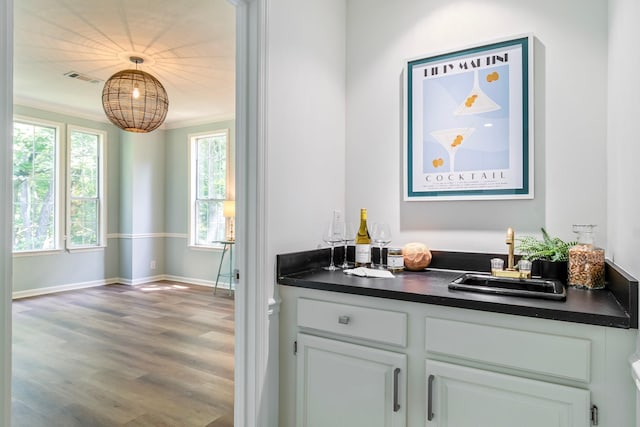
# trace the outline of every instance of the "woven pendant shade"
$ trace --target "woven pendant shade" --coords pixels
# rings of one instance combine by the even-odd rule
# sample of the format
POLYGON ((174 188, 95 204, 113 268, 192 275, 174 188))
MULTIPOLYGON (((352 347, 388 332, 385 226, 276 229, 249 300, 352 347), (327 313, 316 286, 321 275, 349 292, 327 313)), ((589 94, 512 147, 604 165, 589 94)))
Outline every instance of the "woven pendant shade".
POLYGON ((166 118, 169 103, 166 91, 160 82, 155 77, 143 71, 130 69, 115 73, 105 83, 102 94, 102 100, 103 108, 107 117, 111 122, 125 131, 142 133, 151 132, 160 126, 166 118), (139 95, 134 98, 134 92, 136 88, 139 95))

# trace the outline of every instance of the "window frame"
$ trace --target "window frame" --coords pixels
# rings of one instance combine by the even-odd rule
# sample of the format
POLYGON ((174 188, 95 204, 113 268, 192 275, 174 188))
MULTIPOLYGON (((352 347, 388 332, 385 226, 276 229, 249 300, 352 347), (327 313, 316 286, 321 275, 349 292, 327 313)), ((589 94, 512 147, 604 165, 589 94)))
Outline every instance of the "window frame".
MULTIPOLYGON (((197 211, 196 207, 197 195, 197 151, 196 146, 199 139, 206 137, 224 136, 225 140, 226 161, 225 188, 225 199, 213 199, 222 201, 230 199, 232 170, 231 172, 230 133, 228 128, 195 133, 191 133, 187 135, 188 145, 188 238, 188 246, 192 249, 218 249, 222 247, 221 243, 197 244, 197 222, 196 217, 197 211)), ((225 218, 225 236, 228 229, 228 218, 225 218)))
MULTIPOLYGON (((14 256, 23 256, 38 255, 50 253, 58 253, 64 250, 65 215, 62 211, 63 201, 62 199, 65 193, 64 184, 64 176, 63 172, 66 167, 65 161, 66 141, 65 127, 64 123, 21 115, 14 115, 12 121, 12 131, 16 123, 35 126, 54 128, 56 134, 55 138, 54 169, 54 187, 55 191, 54 198, 54 248, 42 249, 33 249, 22 251, 15 251, 13 243, 13 220, 12 223, 12 238, 11 251, 14 256)), ((14 203, 13 186, 12 187, 12 204, 14 203)), ((12 157, 13 155, 13 138, 12 136, 12 157)), ((12 169, 15 166, 12 160, 12 169)))
POLYGON ((107 131, 69 124, 67 126, 66 141, 65 196, 65 234, 64 239, 65 245, 65 249, 70 252, 86 251, 105 248, 107 241, 107 235, 106 231, 107 225, 106 177, 107 159, 106 155, 107 131), (98 173, 96 174, 98 182, 97 188, 98 192, 97 227, 98 225, 97 244, 93 245, 70 245, 71 240, 70 236, 71 228, 71 204, 74 199, 71 193, 71 137, 73 132, 87 133, 98 136, 98 173))

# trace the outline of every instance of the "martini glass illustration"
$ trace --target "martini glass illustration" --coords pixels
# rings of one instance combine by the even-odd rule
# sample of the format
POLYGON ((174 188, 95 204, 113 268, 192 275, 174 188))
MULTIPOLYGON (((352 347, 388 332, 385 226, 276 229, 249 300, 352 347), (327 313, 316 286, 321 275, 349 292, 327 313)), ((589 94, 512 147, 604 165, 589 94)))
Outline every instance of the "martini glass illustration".
POLYGON ((478 71, 474 70, 474 81, 473 86, 467 97, 463 101, 454 111, 454 115, 463 115, 478 114, 498 110, 502 107, 499 105, 484 92, 480 89, 478 71))
POLYGON ((476 128, 469 127, 467 128, 457 128, 445 129, 431 132, 430 134, 446 149, 449 155, 449 172, 454 172, 455 168, 455 154, 460 146, 468 137, 472 135, 476 128))

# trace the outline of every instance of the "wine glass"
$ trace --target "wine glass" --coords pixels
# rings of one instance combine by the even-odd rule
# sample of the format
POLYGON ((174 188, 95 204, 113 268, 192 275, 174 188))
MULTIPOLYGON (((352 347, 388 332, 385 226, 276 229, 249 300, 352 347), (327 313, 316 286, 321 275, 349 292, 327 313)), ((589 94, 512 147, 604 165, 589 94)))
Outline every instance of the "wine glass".
POLYGON ((343 241, 344 237, 344 226, 342 222, 334 219, 328 223, 328 224, 325 228, 323 235, 323 241, 330 245, 331 252, 330 259, 330 265, 324 268, 325 270, 332 271, 340 269, 334 265, 334 252, 335 244, 343 241))
POLYGON ((344 232, 342 241, 344 245, 344 253, 343 262, 340 268, 345 269, 349 268, 350 266, 347 260, 347 251, 349 243, 353 243, 355 240, 356 229, 353 223, 348 221, 344 223, 344 232))
MULTIPOLYGON (((378 269, 384 269, 382 252, 383 254, 383 247, 391 242, 391 234, 389 225, 386 223, 374 223, 371 236, 374 243, 378 246, 380 255, 379 260, 378 269)), ((373 262, 372 265, 373 268, 373 262)))

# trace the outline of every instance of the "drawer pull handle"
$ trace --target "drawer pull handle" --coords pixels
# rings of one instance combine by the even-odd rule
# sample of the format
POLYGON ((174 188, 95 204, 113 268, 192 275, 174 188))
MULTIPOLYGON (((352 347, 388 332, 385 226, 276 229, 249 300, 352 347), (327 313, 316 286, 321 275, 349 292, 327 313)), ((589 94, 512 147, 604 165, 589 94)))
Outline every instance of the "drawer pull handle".
POLYGON ((338 317, 338 323, 346 325, 350 323, 350 316, 342 315, 338 317))
POLYGON ((433 407, 433 382, 435 378, 434 375, 429 375, 428 380, 428 391, 427 412, 427 420, 430 421, 434 418, 433 407))
POLYGON ((393 387, 393 411, 397 413, 400 409, 399 398, 399 377, 401 370, 400 368, 395 368, 394 370, 393 387))

